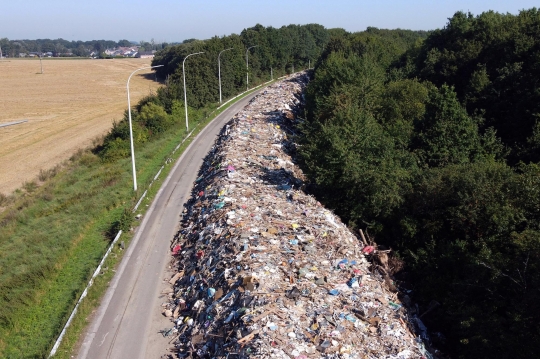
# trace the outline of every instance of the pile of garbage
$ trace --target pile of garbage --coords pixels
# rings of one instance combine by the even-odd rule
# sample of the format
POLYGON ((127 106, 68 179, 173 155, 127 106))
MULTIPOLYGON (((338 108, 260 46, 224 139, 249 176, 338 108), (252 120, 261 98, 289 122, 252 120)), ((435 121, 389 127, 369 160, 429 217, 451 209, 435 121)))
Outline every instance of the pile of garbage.
POLYGON ((371 273, 366 258, 375 249, 359 240, 331 211, 324 208, 316 199, 302 191, 304 180, 301 170, 293 163, 291 156, 294 146, 291 140, 297 115, 294 111, 302 105, 302 92, 309 78, 303 73, 274 84, 256 97, 223 128, 213 148, 205 159, 184 212, 179 231, 171 245, 175 275, 170 279, 169 301, 163 304, 163 314, 171 319, 174 326, 163 334, 171 338, 170 357, 211 358, 246 357, 306 359, 313 358, 420 358, 426 355, 420 340, 413 334, 408 315, 391 283, 378 274, 371 273))

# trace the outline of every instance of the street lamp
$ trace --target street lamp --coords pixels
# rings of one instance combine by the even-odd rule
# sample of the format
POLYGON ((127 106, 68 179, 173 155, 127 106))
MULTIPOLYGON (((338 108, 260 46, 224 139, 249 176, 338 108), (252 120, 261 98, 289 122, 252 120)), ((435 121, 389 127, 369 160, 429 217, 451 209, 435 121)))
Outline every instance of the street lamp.
POLYGON ((220 66, 220 55, 225 51, 231 50, 234 48, 227 48, 229 49, 222 50, 218 55, 218 69, 219 87, 220 103, 222 102, 222 98, 221 83, 220 66))
POLYGON ((183 77, 184 91, 185 105, 185 109, 186 127, 186 131, 190 130, 189 129, 188 124, 188 117, 187 98, 186 88, 185 73, 185 60, 190 56, 205 53, 203 52, 199 52, 197 53, 193 53, 186 56, 183 61, 183 77))
POLYGON ((134 73, 142 70, 147 69, 155 68, 165 66, 163 65, 158 65, 156 66, 152 66, 140 68, 132 72, 127 81, 127 93, 128 109, 128 113, 130 136, 130 145, 131 151, 132 165, 133 177, 134 191, 137 191, 137 186, 136 173, 135 162, 134 147, 133 138, 132 121, 131 112, 130 99, 129 86, 129 82, 134 73))
POLYGON ((248 85, 249 81, 249 77, 248 62, 248 53, 251 48, 258 47, 258 45, 256 45, 249 47, 246 51, 246 71, 247 69, 246 76, 246 92, 249 88, 248 85))

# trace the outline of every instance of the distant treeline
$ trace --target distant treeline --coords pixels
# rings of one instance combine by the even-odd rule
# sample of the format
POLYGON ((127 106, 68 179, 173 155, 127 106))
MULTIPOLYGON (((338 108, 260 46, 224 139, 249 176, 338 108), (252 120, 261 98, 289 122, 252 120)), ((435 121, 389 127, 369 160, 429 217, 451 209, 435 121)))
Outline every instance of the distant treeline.
POLYGON ((378 243, 391 247, 406 264, 399 276, 411 285, 411 293, 423 312, 433 303, 441 304, 422 318, 433 332, 438 331, 444 335, 433 335, 439 346, 456 358, 540 358, 540 12, 534 8, 515 15, 486 12, 478 16, 457 12, 443 28, 426 35, 409 31, 369 29, 359 33, 334 32, 315 68, 314 77, 307 90, 306 119, 298 140, 302 165, 314 184, 314 192, 353 227, 366 229, 378 243))
POLYGON ((3 56, 14 57, 18 57, 22 54, 35 53, 51 53, 55 56, 66 56, 70 54, 73 56, 85 57, 89 56, 93 51, 99 54, 103 53, 106 49, 121 47, 140 46, 147 51, 163 49, 171 44, 165 43, 156 43, 152 40, 148 42, 143 41, 136 43, 126 40, 115 41, 107 40, 75 41, 71 41, 60 39, 12 40, 5 38, 0 38, 0 46, 3 56))

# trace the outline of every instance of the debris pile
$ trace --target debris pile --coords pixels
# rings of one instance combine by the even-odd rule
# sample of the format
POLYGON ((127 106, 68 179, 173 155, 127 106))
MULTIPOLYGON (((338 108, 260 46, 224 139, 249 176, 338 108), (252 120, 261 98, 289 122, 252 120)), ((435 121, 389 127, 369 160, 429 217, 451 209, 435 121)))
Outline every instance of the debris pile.
POLYGON ((183 217, 180 230, 171 245, 175 275, 170 279, 169 301, 163 304, 163 314, 171 319, 173 327, 162 333, 171 338, 171 356, 199 358, 257 357, 266 358, 421 358, 424 352, 422 344, 409 329, 409 319, 395 292, 390 291, 383 277, 371 273, 365 256, 373 250, 359 241, 334 214, 301 190, 304 183, 302 172, 293 164, 290 154, 294 147, 290 139, 296 119, 295 109, 302 104, 302 92, 308 80, 307 74, 301 74, 275 84, 256 97, 224 127, 212 150, 205 159, 183 217))

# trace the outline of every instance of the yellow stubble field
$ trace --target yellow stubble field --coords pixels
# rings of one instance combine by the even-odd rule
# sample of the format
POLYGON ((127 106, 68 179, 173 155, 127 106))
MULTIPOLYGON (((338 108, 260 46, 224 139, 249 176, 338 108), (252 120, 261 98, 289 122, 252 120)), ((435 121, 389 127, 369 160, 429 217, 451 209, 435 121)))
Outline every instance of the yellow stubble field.
MULTIPOLYGON (((120 120, 127 106, 126 82, 131 72, 138 68, 150 65, 151 59, 113 59, 107 60, 85 59, 44 59, 42 75, 39 59, 1 59, 0 64, 0 125, 11 122, 26 120, 29 122, 6 127, 0 127, 0 193, 8 194, 21 186, 24 182, 34 180, 42 169, 49 169, 67 159, 80 148, 86 148, 92 144, 92 140, 106 133, 111 127, 113 120, 120 120)), ((150 70, 143 70, 132 77, 130 83, 131 105, 136 104, 138 100, 156 90, 159 84, 145 76, 150 70)))

